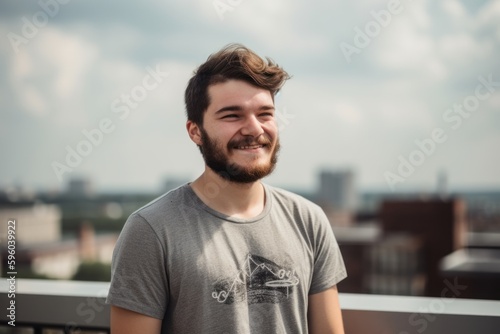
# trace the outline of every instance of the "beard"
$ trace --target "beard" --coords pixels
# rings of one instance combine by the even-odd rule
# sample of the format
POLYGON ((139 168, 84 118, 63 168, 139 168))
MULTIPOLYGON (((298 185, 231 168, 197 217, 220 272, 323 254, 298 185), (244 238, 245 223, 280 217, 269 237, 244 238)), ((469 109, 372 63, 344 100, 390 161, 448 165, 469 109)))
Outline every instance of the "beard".
POLYGON ((279 138, 273 146, 272 141, 262 135, 257 138, 247 136, 242 139, 229 141, 226 148, 228 153, 235 149, 235 147, 255 144, 262 145, 266 148, 272 150, 270 159, 267 164, 254 167, 242 166, 238 164, 229 162, 229 158, 224 149, 217 141, 210 138, 204 128, 200 126, 202 145, 199 147, 206 165, 221 177, 235 183, 253 183, 271 174, 275 167, 278 159, 278 154, 280 147, 279 138))

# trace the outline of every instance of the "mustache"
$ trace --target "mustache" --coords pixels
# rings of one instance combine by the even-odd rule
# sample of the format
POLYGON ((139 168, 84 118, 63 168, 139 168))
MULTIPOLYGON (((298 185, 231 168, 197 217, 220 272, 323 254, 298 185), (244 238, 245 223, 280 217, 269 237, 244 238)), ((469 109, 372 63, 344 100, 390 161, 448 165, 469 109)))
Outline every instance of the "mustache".
POLYGON ((260 136, 256 138, 252 136, 246 136, 242 138, 236 139, 234 139, 228 142, 228 148, 232 148, 240 146, 246 146, 259 145, 268 146, 272 144, 272 140, 264 135, 260 135, 260 136))

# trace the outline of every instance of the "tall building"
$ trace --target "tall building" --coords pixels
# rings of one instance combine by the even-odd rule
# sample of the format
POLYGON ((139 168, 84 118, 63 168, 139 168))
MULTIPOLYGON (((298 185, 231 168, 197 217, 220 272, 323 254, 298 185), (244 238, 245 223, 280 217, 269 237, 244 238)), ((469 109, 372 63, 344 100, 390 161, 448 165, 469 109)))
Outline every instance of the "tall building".
POLYGON ((82 177, 75 177, 71 179, 70 179, 67 185, 67 187, 66 194, 72 196, 86 197, 90 196, 94 194, 94 190, 92 182, 90 179, 82 177))
POLYGON ((317 199, 319 203, 334 210, 345 211, 354 211, 356 207, 356 197, 353 171, 349 170, 340 170, 336 171, 332 170, 322 170, 319 175, 319 182, 320 182, 317 195, 317 199))
POLYGON ((435 296, 439 297, 446 285, 440 271, 439 265, 442 258, 456 250, 464 247, 466 240, 466 211, 465 202, 459 199, 450 198, 446 200, 435 199, 427 200, 387 200, 383 202, 380 212, 383 234, 405 233, 420 238, 422 245, 414 249, 423 254, 423 264, 426 275, 426 283, 425 294, 429 296, 435 296))
POLYGON ((443 170, 442 170, 438 173, 437 180, 436 194, 442 199, 445 199, 448 195, 448 182, 447 173, 443 170))

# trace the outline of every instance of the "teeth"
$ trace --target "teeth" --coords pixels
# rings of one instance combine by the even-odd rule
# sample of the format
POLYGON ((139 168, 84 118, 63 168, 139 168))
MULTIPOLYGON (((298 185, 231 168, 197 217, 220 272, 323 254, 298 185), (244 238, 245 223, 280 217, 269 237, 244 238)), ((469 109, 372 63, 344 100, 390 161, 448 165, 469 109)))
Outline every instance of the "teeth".
POLYGON ((254 145, 252 146, 239 146, 238 149, 251 149, 260 148, 264 146, 262 145, 254 145))

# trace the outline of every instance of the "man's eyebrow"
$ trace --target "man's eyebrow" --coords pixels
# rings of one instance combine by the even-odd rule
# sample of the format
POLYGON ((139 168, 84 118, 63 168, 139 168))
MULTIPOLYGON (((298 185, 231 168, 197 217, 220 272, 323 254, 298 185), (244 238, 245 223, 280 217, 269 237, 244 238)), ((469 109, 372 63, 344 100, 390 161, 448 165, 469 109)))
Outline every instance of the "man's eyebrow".
MULTIPOLYGON (((214 113, 216 114, 228 111, 243 111, 243 108, 240 106, 236 105, 232 105, 230 106, 226 106, 221 108, 214 113)), ((273 110, 275 109, 274 105, 264 105, 258 108, 260 109, 257 110, 273 110)))
POLYGON ((273 105, 264 105, 260 107, 259 110, 275 110, 275 106, 273 105))
POLYGON ((227 111, 241 111, 244 109, 240 106, 236 105, 232 105, 230 106, 226 106, 222 108, 221 108, 214 113, 216 114, 221 113, 227 111))

